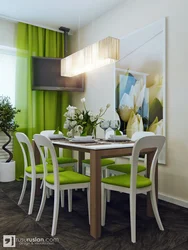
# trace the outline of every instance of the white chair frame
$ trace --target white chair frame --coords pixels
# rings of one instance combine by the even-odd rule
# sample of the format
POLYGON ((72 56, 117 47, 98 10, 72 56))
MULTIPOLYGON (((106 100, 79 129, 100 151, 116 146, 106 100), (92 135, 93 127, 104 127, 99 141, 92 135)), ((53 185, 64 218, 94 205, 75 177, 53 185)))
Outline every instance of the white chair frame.
MULTIPOLYGON (((44 130, 40 132, 40 134, 48 138, 50 138, 50 136, 54 134, 55 130, 44 130)), ((68 166, 73 165, 74 171, 78 172, 78 164, 74 162, 73 163, 59 164, 59 167, 66 167, 68 166)), ((63 157, 63 148, 59 148, 59 157, 63 157)), ((44 148, 45 153, 45 157, 47 160, 48 156, 48 152, 47 148, 44 148)), ((59 134, 63 134, 60 130, 59 133, 59 134)))
POLYGON ((156 165, 159 155, 165 142, 165 137, 160 135, 150 136, 144 137, 136 141, 136 142, 133 148, 131 163, 131 177, 130 188, 123 187, 104 183, 101 184, 101 225, 103 226, 105 225, 106 207, 106 202, 107 190, 111 190, 129 194, 130 200, 130 215, 131 235, 131 240, 134 244, 136 241, 136 195, 141 193, 150 192, 151 202, 153 210, 159 229, 163 231, 164 229, 159 215, 158 208, 156 200, 155 183, 155 179, 156 165), (152 161, 150 175, 149 177, 152 183, 150 186, 142 188, 136 188, 137 170, 138 162, 140 151, 147 148, 156 148, 156 150, 152 161))
MULTIPOLYGON (((146 136, 151 136, 156 135, 152 132, 140 131, 136 132, 132 135, 131 141, 135 141, 134 142, 141 138, 142 138, 146 136)), ((107 168, 106 171, 106 177, 113 175, 121 175, 125 174, 124 172, 116 171, 115 170, 111 170, 107 168)), ((107 194, 107 202, 110 202, 110 191, 108 191, 107 194)), ((145 155, 144 160, 144 166, 147 166, 147 155, 145 155)), ((145 171, 143 171, 138 174, 144 176, 146 175, 145 171)), ((132 156, 128 157, 130 162, 131 162, 131 157, 132 156)))
MULTIPOLYGON (((58 164, 54 147, 51 141, 46 137, 42 135, 36 134, 35 133, 34 138, 35 142, 39 150, 42 160, 44 168, 43 190, 42 199, 41 204, 35 221, 39 221, 41 217, 44 207, 46 200, 47 192, 47 188, 52 189, 54 192, 54 199, 53 220, 51 233, 51 236, 55 236, 57 228, 57 223, 59 211, 59 191, 61 191, 68 190, 69 200, 68 202, 69 206, 69 212, 72 211, 72 189, 79 189, 86 188, 87 190, 88 209, 89 221, 90 224, 90 182, 85 183, 69 184, 64 184, 60 185, 59 182, 58 164), (54 180, 54 184, 51 184, 45 181, 45 179, 48 174, 46 164, 45 155, 42 149, 44 147, 46 147, 49 151, 52 158, 53 168, 54 180)), ((64 202, 64 197, 62 197, 63 199, 63 204, 64 202)))
POLYGON ((30 178, 31 178, 31 190, 29 208, 28 213, 29 215, 32 214, 34 202, 36 185, 36 179, 39 178, 43 178, 43 173, 41 174, 36 174, 34 153, 33 148, 30 142, 28 137, 23 133, 19 132, 18 131, 15 135, 19 143, 20 144, 24 159, 24 177, 22 189, 20 197, 18 203, 18 205, 21 205, 24 197, 27 185, 27 179, 30 178), (31 174, 25 171, 26 167, 28 167, 28 160, 26 152, 24 146, 23 147, 24 143, 26 145, 29 153, 30 160, 32 171, 32 173, 31 174))

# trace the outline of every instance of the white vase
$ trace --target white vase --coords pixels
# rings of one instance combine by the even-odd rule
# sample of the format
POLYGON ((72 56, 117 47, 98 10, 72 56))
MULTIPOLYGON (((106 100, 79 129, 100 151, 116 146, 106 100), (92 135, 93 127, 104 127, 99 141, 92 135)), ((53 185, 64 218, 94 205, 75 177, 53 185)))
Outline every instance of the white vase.
POLYGON ((12 162, 0 162, 0 182, 10 182, 15 180, 15 161, 10 161, 12 162))

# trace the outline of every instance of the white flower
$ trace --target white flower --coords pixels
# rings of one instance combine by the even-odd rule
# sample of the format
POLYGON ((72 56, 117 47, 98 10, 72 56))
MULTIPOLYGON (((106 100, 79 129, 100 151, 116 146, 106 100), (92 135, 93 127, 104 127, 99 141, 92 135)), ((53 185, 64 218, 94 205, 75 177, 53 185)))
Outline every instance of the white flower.
POLYGON ((154 80, 154 84, 149 88, 149 101, 150 107, 151 105, 155 98, 156 98, 160 101, 162 106, 163 106, 163 78, 158 75, 156 75, 154 80))
POLYGON ((75 127, 76 132, 82 133, 83 129, 84 128, 80 125, 79 125, 75 127))
POLYGON ((90 116, 90 121, 93 122, 97 120, 98 120, 97 116, 90 116))
POLYGON ((66 108, 68 111, 78 109, 75 107, 70 105, 66 108))
POLYGON ((80 102, 85 103, 86 100, 85 97, 80 100, 82 101, 80 102))
POLYGON ((70 125, 71 125, 72 128, 76 126, 75 125, 77 124, 77 121, 71 121, 70 125))
POLYGON ((74 136, 73 135, 73 131, 71 130, 67 132, 67 136, 70 137, 74 136))
POLYGON ((136 84, 131 86, 130 94, 124 93, 120 101, 119 108, 119 114, 122 120, 126 122, 129 120, 131 112, 134 110, 136 114, 143 103, 145 92, 146 86, 143 81, 142 79, 138 81, 137 80, 136 84))
POLYGON ((80 120, 83 120, 83 114, 80 114, 79 117, 80 120))
POLYGON ((133 98, 134 103, 134 107, 136 113, 141 106, 142 106, 144 98, 146 85, 144 83, 142 78, 139 82, 138 80, 134 86, 132 85, 129 95, 133 98))
POLYGON ((159 135, 163 135, 163 120, 162 118, 159 122, 158 119, 157 117, 156 117, 152 124, 150 126, 148 130, 155 133, 155 134, 159 135))
POLYGON ((107 110, 110 106, 110 104, 107 104, 106 107, 107 110))
POLYGON ((75 112, 77 108, 73 106, 70 106, 70 104, 67 108, 68 111, 66 115, 70 117, 73 117, 75 114, 75 112))
POLYGON ((68 120, 66 120, 64 124, 64 128, 67 129, 69 129, 70 125, 70 121, 68 120))
POLYGON ((82 98, 81 101, 83 104, 83 110, 78 109, 77 107, 71 106, 70 105, 67 107, 67 111, 64 115, 66 118, 66 120, 64 124, 64 128, 68 130, 67 135, 68 137, 74 136, 74 134, 75 132, 80 134, 81 135, 86 135, 94 130, 96 130, 97 125, 99 125, 100 121, 105 113, 107 109, 110 105, 108 104, 106 105, 106 109, 101 108, 99 113, 97 115, 93 115, 93 113, 89 110, 86 107, 85 102, 85 98, 82 98))
POLYGON ((131 113, 134 109, 134 101, 133 97, 129 95, 126 93, 124 93, 120 101, 119 108, 119 114, 121 118, 124 122, 127 122, 129 119, 131 113))
POLYGON ((127 130, 127 135, 130 139, 134 133, 138 131, 142 131, 144 130, 143 126, 143 122, 142 118, 138 113, 136 116, 133 110, 130 115, 130 117, 128 122, 126 132, 127 130))

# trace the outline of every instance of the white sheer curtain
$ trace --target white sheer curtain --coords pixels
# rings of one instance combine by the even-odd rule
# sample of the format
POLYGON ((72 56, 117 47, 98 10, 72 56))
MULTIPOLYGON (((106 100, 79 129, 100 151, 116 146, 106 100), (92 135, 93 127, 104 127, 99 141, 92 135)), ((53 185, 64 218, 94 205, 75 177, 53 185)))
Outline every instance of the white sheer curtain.
MULTIPOLYGON (((0 44, 0 95, 7 96, 9 96, 11 101, 14 106, 15 104, 15 90, 16 70, 16 49, 8 47, 2 46, 0 44)), ((0 161, 4 161, 7 160, 8 156, 6 152, 2 150, 2 146, 7 142, 7 137, 4 133, 0 131, 0 161)), ((9 144, 7 148, 11 151, 13 150, 13 139, 10 144, 9 144)))
POLYGON ((14 49, 9 47, 1 46, 0 44, 0 95, 7 96, 9 96, 13 105, 15 105, 15 89, 16 71, 16 49, 14 49))

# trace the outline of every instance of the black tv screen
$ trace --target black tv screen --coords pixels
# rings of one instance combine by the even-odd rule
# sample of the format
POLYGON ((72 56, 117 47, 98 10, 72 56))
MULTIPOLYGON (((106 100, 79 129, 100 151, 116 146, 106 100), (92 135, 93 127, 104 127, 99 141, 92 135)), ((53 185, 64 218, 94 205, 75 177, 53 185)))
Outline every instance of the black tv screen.
POLYGON ((84 91, 85 81, 85 74, 81 74, 77 76, 71 77, 65 77, 61 76, 60 72, 61 64, 61 58, 36 57, 32 56, 32 90, 44 90, 65 91, 82 92, 84 91))

